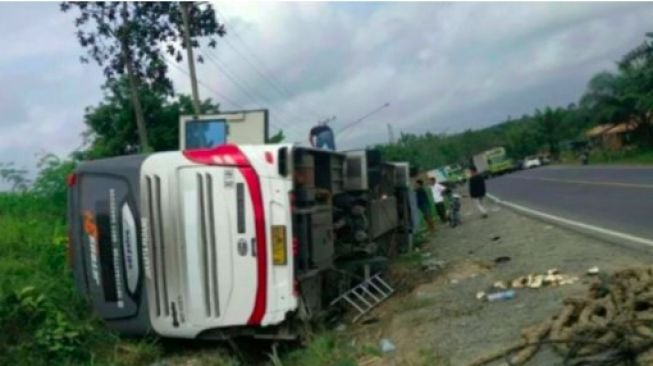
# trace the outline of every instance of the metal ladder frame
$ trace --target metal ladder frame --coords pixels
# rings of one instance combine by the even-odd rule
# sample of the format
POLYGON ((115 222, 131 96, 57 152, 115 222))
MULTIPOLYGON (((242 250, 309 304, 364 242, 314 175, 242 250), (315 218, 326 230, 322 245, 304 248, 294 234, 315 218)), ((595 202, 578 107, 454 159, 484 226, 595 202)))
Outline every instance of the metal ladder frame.
POLYGON ((391 286, 380 277, 380 273, 377 273, 342 294, 332 301, 330 304, 332 306, 342 300, 343 300, 349 304, 359 312, 353 319, 353 323, 357 321, 364 315, 391 296, 395 291, 391 286), (371 287, 376 293, 370 292, 371 287))

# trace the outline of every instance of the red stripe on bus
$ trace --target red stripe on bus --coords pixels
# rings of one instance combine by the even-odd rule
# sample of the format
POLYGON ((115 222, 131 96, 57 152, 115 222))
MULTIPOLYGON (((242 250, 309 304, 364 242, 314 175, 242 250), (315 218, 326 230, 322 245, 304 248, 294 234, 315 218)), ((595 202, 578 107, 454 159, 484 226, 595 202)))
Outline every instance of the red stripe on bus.
POLYGON ((188 159, 199 164, 212 165, 232 165, 237 167, 242 175, 248 188, 252 203, 255 220, 255 230, 257 253, 257 287, 254 306, 248 321, 248 325, 260 325, 265 314, 267 303, 267 248, 265 219, 262 193, 260 180, 255 170, 247 158, 237 146, 228 144, 209 149, 186 150, 183 153, 188 159), (225 159, 216 159, 216 157, 229 157, 232 164, 224 164, 225 159))

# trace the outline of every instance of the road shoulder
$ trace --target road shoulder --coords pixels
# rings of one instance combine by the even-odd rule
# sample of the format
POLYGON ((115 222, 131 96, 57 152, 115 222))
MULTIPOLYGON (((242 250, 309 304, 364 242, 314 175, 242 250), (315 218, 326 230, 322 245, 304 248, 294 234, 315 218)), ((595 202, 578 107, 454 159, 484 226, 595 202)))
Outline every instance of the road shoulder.
MULTIPOLYGON (((609 272, 626 267, 649 264, 653 256, 630 248, 621 248, 602 241, 537 220, 494 205, 488 219, 481 219, 470 202, 465 199, 463 207, 463 224, 456 228, 441 227, 436 235, 416 257, 420 260, 412 266, 412 276, 419 285, 399 284, 401 292, 374 312, 379 322, 356 327, 353 333, 356 342, 378 343, 381 338, 388 338, 397 345, 397 352, 383 358, 380 364, 395 365, 408 365, 437 364, 463 365, 479 357, 511 345, 518 341, 523 328, 543 321, 562 309, 564 298, 585 293, 589 280, 585 273, 589 267, 597 266, 603 272, 609 272), (531 273, 543 273, 555 267, 562 273, 580 277, 579 281, 571 285, 549 288, 518 290, 515 299, 502 302, 484 302, 476 299, 477 292, 485 290, 498 281, 507 281, 531 273), (421 271, 419 263, 425 259, 441 260, 441 268, 431 271, 421 271), (494 260, 501 256, 511 258, 506 263, 496 264, 494 260)), ((559 362, 555 353, 544 349, 529 365, 550 365, 559 362)))

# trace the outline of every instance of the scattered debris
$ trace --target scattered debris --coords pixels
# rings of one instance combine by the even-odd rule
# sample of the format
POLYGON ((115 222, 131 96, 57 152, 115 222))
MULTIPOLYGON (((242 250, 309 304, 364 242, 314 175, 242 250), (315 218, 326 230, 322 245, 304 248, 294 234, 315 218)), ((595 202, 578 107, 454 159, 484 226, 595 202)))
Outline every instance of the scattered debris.
POLYGON ((476 295, 477 300, 485 300, 487 298, 487 294, 483 291, 478 291, 476 295))
POLYGON ((457 279, 451 279, 450 282, 450 284, 455 285, 459 283, 459 280, 457 279))
POLYGON ((500 289, 506 289, 508 288, 507 284, 503 281, 498 281, 493 284, 494 289, 495 288, 500 289))
POLYGON ((468 366, 479 366, 488 364, 501 359, 506 359, 510 365, 523 365, 538 352, 542 344, 550 344, 568 363, 573 365, 624 364, 650 365, 653 360, 653 328, 651 322, 653 318, 653 267, 620 270, 607 279, 594 281, 585 298, 569 298, 564 301, 565 306, 562 311, 548 320, 523 330, 522 334, 523 340, 519 344, 481 358, 473 362, 468 366))
POLYGON ((507 256, 500 256, 496 258, 495 257, 494 262, 497 264, 505 263, 511 261, 511 257, 507 256))
POLYGON ((587 270, 587 274, 590 275, 597 275, 599 272, 599 268, 597 266, 593 266, 587 270))
POLYGON ((361 324, 367 325, 377 323, 381 320, 377 317, 367 317, 361 321, 361 324))
POLYGON ((516 296, 516 292, 513 290, 508 290, 504 291, 487 294, 487 300, 491 302, 496 301, 502 301, 514 299, 516 296))
POLYGON ((511 281, 511 288, 529 288, 552 287, 573 284, 579 280, 578 276, 573 276, 560 274, 557 269, 549 269, 546 274, 531 274, 519 277, 511 281))
POLYGON ((339 332, 344 332, 347 328, 348 327, 344 324, 343 323, 339 324, 339 325, 335 327, 335 330, 339 332))
POLYGON ((384 353, 388 353, 396 351, 396 347, 389 339, 385 338, 380 341, 379 346, 381 352, 384 353))
POLYGON ((428 272, 433 271, 437 271, 442 270, 445 266, 445 262, 441 260, 431 259, 427 259, 429 260, 423 260, 421 264, 422 270, 428 272))
POLYGON ((357 365, 362 366, 371 366, 379 364, 382 360, 380 357, 376 356, 371 356, 365 359, 357 361, 357 365))
POLYGON ((468 251, 468 254, 473 254, 479 250, 484 247, 489 243, 498 241, 500 238, 501 237, 497 235, 495 236, 490 237, 490 241, 485 241, 481 242, 481 244, 472 249, 468 251))

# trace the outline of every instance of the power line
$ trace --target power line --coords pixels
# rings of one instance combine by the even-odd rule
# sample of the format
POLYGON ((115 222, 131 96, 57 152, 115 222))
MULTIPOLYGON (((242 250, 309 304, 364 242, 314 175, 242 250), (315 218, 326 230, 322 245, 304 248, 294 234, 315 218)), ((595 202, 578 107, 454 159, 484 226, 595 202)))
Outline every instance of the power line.
MULTIPOLYGON (((214 93, 237 108, 246 109, 243 105, 234 101, 230 98, 211 87, 203 82, 199 80, 198 79, 198 84, 202 86, 206 89, 214 93)), ((188 76, 189 75, 188 71, 187 71, 178 65, 172 62, 171 62, 166 58, 165 62, 169 65, 173 66, 175 68, 179 71, 188 76)))
MULTIPOLYGON (((203 87, 207 90, 214 93, 220 97, 234 106, 240 109, 248 109, 241 104, 236 102, 222 93, 213 88, 199 79, 198 80, 198 84, 203 87)), ((171 61, 164 55, 162 55, 166 64, 170 65, 185 75, 189 76, 188 71, 183 68, 172 61, 171 61)), ((270 121, 270 125, 274 128, 281 130, 291 130, 294 128, 291 126, 280 126, 274 122, 270 121)), ((299 132, 296 129, 295 132, 299 132)))
MULTIPOLYGON (((255 89, 250 87, 244 82, 238 80, 238 79, 225 63, 220 61, 216 56, 209 53, 205 53, 210 62, 226 77, 245 95, 255 104, 259 104, 258 99, 261 99, 272 107, 273 103, 266 97, 254 91, 250 92, 250 89, 255 89)), ((277 112, 282 112, 292 119, 296 118, 290 115, 290 112, 285 109, 282 109, 282 106, 278 106, 277 112)), ((291 129, 296 128, 293 126, 284 124, 287 129, 291 129)), ((294 114, 301 120, 306 117, 294 114)))
POLYGON ((361 122, 365 119, 372 115, 389 106, 390 103, 386 102, 384 104, 368 113, 354 121, 344 126, 337 132, 336 136, 340 134, 344 131, 356 125, 361 122))
MULTIPOLYGON (((290 100, 292 99, 291 92, 271 74, 267 76, 263 66, 260 68, 255 65, 251 60, 242 53, 230 42, 228 38, 224 38, 225 43, 247 63, 254 69, 257 74, 271 86, 276 92, 290 100)), ((263 65, 263 63, 251 49, 240 35, 232 29, 229 33, 239 40, 243 47, 249 54, 252 59, 262 65, 263 65)), ((313 108, 304 110, 319 118, 320 118, 326 114, 314 111, 318 109, 318 108, 311 107, 313 108)), ((222 17, 222 21, 226 26, 226 16, 216 8, 216 13, 222 17)), ((231 26, 227 28, 233 29, 231 26)))
MULTIPOLYGON (((256 97, 249 91, 247 87, 243 85, 224 64, 219 62, 218 58, 214 58, 209 54, 207 53, 205 54, 211 63, 226 77, 245 95, 255 104, 260 104, 256 97)), ((281 127, 276 127, 280 129, 282 128, 288 131, 292 131, 297 132, 296 127, 291 124, 281 123, 281 127)), ((269 108, 273 108, 272 104, 268 100, 269 108)), ((277 112, 281 112, 283 110, 275 108, 277 112)), ((260 99, 262 97, 257 93, 255 93, 260 99)), ((267 101, 266 97, 261 99, 263 99, 267 101)), ((291 120, 295 118, 288 118, 291 120)))

